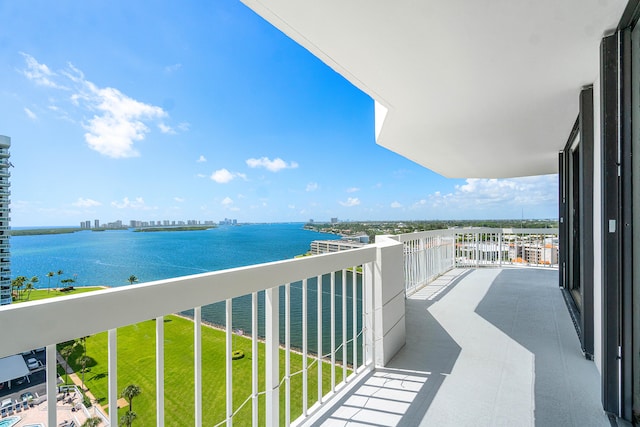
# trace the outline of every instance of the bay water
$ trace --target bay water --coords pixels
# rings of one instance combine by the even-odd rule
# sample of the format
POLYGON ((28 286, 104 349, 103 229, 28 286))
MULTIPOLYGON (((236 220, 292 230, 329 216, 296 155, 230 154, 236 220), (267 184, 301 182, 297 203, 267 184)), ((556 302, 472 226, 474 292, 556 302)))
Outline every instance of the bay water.
MULTIPOLYGON (((338 239, 338 236, 305 230, 302 223, 280 223, 276 224, 252 224, 237 226, 226 226, 200 231, 140 232, 130 230, 84 231, 68 234, 17 236, 11 238, 11 276, 39 277, 36 288, 61 287, 61 279, 74 279, 74 286, 99 286, 116 287, 129 285, 128 277, 135 275, 140 282, 145 282, 293 258, 296 255, 307 252, 313 240, 338 239), (47 276, 48 271, 55 274, 51 277, 47 276)), ((291 283, 291 342, 294 347, 302 347, 302 283, 291 283)), ((309 351, 317 351, 317 279, 311 277, 308 281, 308 309, 307 326, 309 351)), ((240 333, 251 333, 251 295, 233 299, 233 329, 240 333)), ((326 353, 330 344, 330 297, 330 274, 322 277, 322 352, 326 353)), ((336 343, 342 342, 342 271, 335 274, 336 310, 334 314, 336 343)), ((225 324, 225 306, 223 302, 202 307, 203 321, 220 326, 225 324)), ((352 339, 352 271, 345 274, 347 283, 347 339, 352 339)), ((259 335, 264 337, 264 291, 258 294, 259 335)), ((280 338, 284 340, 284 287, 280 287, 280 338)), ((356 274, 357 300, 361 299, 361 278, 356 274)), ((358 307, 357 326, 361 328, 361 311, 358 307)), ((188 317, 192 312, 184 312, 188 317)))

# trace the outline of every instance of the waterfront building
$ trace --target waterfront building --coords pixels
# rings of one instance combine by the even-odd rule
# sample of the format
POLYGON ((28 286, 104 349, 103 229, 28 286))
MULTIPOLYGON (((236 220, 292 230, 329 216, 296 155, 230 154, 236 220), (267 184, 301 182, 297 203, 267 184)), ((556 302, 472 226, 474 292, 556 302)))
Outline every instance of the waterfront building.
POLYGON ((12 298, 10 259, 10 210, 9 206, 10 202, 10 174, 9 167, 12 166, 9 160, 10 156, 9 148, 10 150, 11 141, 9 137, 0 135, 0 305, 11 304, 12 298))
POLYGON ((367 244, 362 242, 358 240, 344 239, 338 240, 316 240, 310 243, 310 250, 311 254, 316 255, 326 253, 330 253, 342 251, 352 249, 361 248, 367 244))
POLYGON ((94 222, 94 228, 100 228, 100 223, 99 219, 95 219, 94 222))

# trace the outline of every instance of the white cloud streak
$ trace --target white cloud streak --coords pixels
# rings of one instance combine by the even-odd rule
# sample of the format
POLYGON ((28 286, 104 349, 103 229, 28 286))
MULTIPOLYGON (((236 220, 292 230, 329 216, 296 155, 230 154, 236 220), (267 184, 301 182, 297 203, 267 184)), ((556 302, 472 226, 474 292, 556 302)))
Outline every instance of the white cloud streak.
POLYGON ((111 206, 120 209, 148 210, 156 209, 155 207, 151 207, 146 205, 142 197, 137 197, 133 200, 131 200, 127 197, 123 197, 122 202, 117 202, 115 201, 111 202, 111 206))
POLYGON ((293 161, 288 163, 280 158, 276 158, 273 160, 271 160, 267 157, 263 157, 259 158, 251 158, 246 160, 246 164, 251 168, 258 168, 262 167, 272 172, 277 172, 283 169, 291 169, 298 168, 298 163, 293 161))
POLYGON ((60 85, 53 80, 58 75, 50 70, 48 66, 44 64, 40 64, 35 58, 28 54, 21 52, 19 53, 24 57, 26 64, 26 69, 22 70, 22 73, 30 80, 39 85, 52 88, 61 89, 66 89, 64 86, 60 85))
POLYGON ((207 161, 206 157, 202 155, 200 155, 198 159, 195 161, 198 163, 202 163, 207 161))
POLYGON ((37 120, 37 115, 28 108, 25 107, 24 110, 28 117, 32 120, 37 120))
POLYGON ((176 133, 171 127, 162 122, 168 115, 162 108, 133 99, 115 88, 109 87, 102 88, 87 80, 82 72, 71 64, 58 74, 51 71, 47 65, 38 63, 36 59, 27 54, 22 53, 26 63, 26 69, 22 72, 28 79, 39 85, 71 92, 69 99, 73 105, 93 117, 81 121, 86 131, 85 140, 90 148, 107 157, 116 158, 136 157, 140 155, 134 144, 145 139, 146 135, 150 132, 149 124, 155 122, 162 133, 176 133), (63 79, 70 87, 60 83, 63 79))
POLYGON ((314 182, 311 182, 307 184, 305 192, 311 192, 315 191, 319 188, 318 184, 314 182))
POLYGON ((103 204, 99 202, 89 198, 84 199, 86 198, 79 197, 76 202, 72 203, 73 206, 83 208, 88 208, 100 206, 103 204))
POLYGON ((158 127, 162 133, 167 134, 175 134, 177 133, 172 127, 167 125, 164 123, 160 123, 159 122, 158 127))
POLYGON ((339 203, 343 206, 347 207, 351 207, 355 206, 360 205, 361 202, 360 202, 359 198, 353 198, 349 197, 346 201, 339 201, 339 203))

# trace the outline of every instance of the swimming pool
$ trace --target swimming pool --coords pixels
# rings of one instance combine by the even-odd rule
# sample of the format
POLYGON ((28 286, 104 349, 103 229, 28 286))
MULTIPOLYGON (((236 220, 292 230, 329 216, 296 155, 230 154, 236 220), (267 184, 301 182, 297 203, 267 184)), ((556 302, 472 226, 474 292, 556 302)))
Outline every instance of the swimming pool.
POLYGON ((22 417, 16 416, 10 416, 12 417, 5 418, 1 420, 0 421, 0 427, 9 427, 13 426, 19 422, 21 418, 22 417))

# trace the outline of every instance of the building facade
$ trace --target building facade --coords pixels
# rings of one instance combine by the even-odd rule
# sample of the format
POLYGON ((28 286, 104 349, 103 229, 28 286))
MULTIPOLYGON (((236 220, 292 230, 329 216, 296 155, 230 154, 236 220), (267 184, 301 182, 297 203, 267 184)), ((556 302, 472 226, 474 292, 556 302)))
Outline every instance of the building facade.
POLYGON ((11 141, 9 137, 0 135, 0 305, 10 304, 12 301, 11 284, 10 263, 10 228, 9 223, 10 219, 9 215, 10 211, 9 206, 10 186, 9 179, 10 175, 9 168, 11 164, 9 160, 10 155, 9 150, 11 141))

